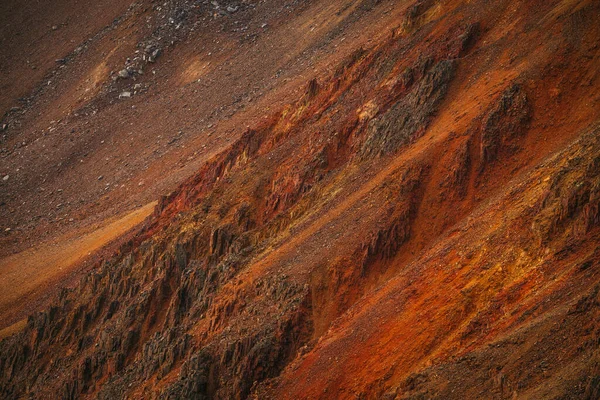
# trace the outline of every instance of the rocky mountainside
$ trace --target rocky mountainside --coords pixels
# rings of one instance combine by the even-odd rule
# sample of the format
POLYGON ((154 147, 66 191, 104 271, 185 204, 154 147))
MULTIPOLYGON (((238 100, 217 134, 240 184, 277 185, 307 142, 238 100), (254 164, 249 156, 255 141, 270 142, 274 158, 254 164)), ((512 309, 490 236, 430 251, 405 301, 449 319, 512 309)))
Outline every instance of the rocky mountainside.
MULTIPOLYGON (((64 286, 52 304, 30 316, 22 330, 0 342, 0 398, 196 399, 483 399, 596 399, 600 397, 600 63, 600 3, 592 0, 534 1, 445 0, 304 2, 211 2, 174 0, 133 3, 120 18, 143 15, 149 28, 124 66, 101 84, 77 113, 90 113, 82 123, 68 118, 60 132, 78 123, 101 127, 116 116, 173 130, 179 117, 189 125, 172 143, 205 146, 205 156, 153 187, 171 188, 144 223, 83 274, 78 284, 64 286), (243 63, 229 70, 221 64, 206 83, 200 59, 179 57, 197 46, 193 31, 214 32, 219 25, 240 40, 233 49, 264 63, 252 72, 243 63), (238 90, 220 87, 230 73, 241 83, 255 81, 265 97, 250 101, 245 116, 216 108, 224 98, 238 90), (316 58, 295 54, 298 64, 311 59, 309 69, 286 59, 285 78, 266 81, 278 54, 275 43, 281 39, 286 52, 306 37, 316 58), (295 26, 288 37, 267 37, 232 22, 239 15, 260 29, 295 26), (203 124, 208 121, 231 129, 220 141, 212 141, 203 124), (161 96, 178 98, 177 107, 157 111, 165 103, 161 96), (176 84, 177 92, 150 76, 162 74, 176 84), (177 186, 167 183, 182 178, 192 167, 196 170, 177 186), (194 92, 196 84, 213 85, 214 90, 194 92), (194 79, 178 82, 182 68, 194 79), (148 73, 160 63, 168 64, 162 72, 148 73), (213 120, 201 118, 213 106, 213 120)), ((115 202, 96 205, 106 213, 123 202, 152 195, 139 191, 110 192, 115 202)), ((153 166, 156 176, 166 174, 169 158, 144 159, 144 151, 133 159, 153 166)), ((16 111, 8 111, 9 141, 19 136, 16 111)), ((94 200, 96 177, 84 183, 81 191, 94 200)), ((9 193, 29 193, 30 185, 9 193)), ((152 129, 133 134, 143 139, 152 129)), ((31 99, 30 111, 42 106, 31 99)), ((17 211, 13 221, 25 221, 17 211)))

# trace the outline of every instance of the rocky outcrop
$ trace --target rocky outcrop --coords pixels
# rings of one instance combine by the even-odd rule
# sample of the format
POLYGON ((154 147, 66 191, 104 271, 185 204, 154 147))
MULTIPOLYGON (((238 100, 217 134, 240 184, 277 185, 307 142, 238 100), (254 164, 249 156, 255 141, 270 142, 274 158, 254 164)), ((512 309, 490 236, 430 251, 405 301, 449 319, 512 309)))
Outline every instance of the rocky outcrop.
POLYGON ((447 160, 448 170, 441 186, 445 193, 453 194, 460 200, 464 199, 468 192, 468 188, 470 181, 473 163, 473 160, 471 155, 472 139, 468 139, 461 142, 447 160))
POLYGON ((376 155, 383 155, 395 152, 402 146, 419 138, 425 130, 438 105, 446 93, 456 65, 450 60, 443 60, 432 66, 432 60, 426 59, 421 65, 424 75, 421 81, 400 101, 395 104, 385 113, 370 122, 367 135, 361 149, 361 156, 366 157, 376 155))
POLYGON ((417 215, 424 189, 422 184, 426 179, 430 166, 416 165, 405 170, 397 177, 397 181, 392 186, 392 190, 396 191, 392 209, 390 211, 387 220, 387 226, 381 228, 372 234, 368 243, 363 244, 362 249, 361 275, 365 275, 370 267, 378 261, 385 260, 391 260, 398 252, 401 246, 408 241, 411 236, 412 225, 417 215))
POLYGON ((505 90, 496 104, 483 119, 481 131, 480 149, 481 169, 494 162, 499 156, 500 152, 513 152, 519 149, 516 140, 525 134, 531 117, 531 108, 526 95, 520 84, 514 84, 505 90))
MULTIPOLYGON (((424 136, 451 92, 453 83, 469 86, 470 60, 483 32, 479 24, 464 25, 492 6, 476 3, 454 8, 435 1, 420 1, 403 11, 406 24, 367 48, 359 47, 327 76, 310 79, 294 100, 244 132, 237 141, 204 164, 198 172, 161 200, 147 226, 113 256, 97 264, 75 289, 65 290, 54 307, 30 317, 24 331, 0 343, 0 396, 8 398, 89 398, 222 399, 359 396, 365 398, 480 398, 488 392, 505 398, 526 387, 533 391, 547 369, 538 355, 561 353, 557 341, 568 341, 569 359, 590 354, 596 338, 590 336, 597 318, 596 240, 600 218, 600 169, 598 135, 593 129, 558 157, 549 157, 518 180, 489 174, 507 157, 517 157, 529 132, 533 104, 523 85, 511 84, 496 100, 464 117, 461 106, 444 115, 440 137, 424 136), (545 316, 555 304, 562 322, 556 327, 545 316), (491 181, 486 192, 476 193, 475 179, 491 181), (510 359, 514 347, 527 356, 523 361, 510 359), (587 294, 578 300, 565 282, 587 294), (444 131, 446 124, 462 130, 456 134, 444 131), (435 23, 442 10, 447 22, 435 23)), ((591 378, 581 379, 579 394, 594 397, 598 388, 594 364, 591 378)))
MULTIPOLYGON (((431 398, 511 398, 530 395, 537 397, 589 398, 596 390, 596 371, 598 308, 597 268, 600 264, 596 241, 600 231, 597 225, 583 235, 577 228, 581 223, 581 213, 575 211, 557 225, 548 242, 539 242, 531 228, 540 220, 557 213, 565 200, 575 197, 565 183, 580 181, 593 162, 600 143, 596 128, 516 182, 503 194, 459 224, 446 236, 411 262, 402 265, 402 270, 345 310, 330 326, 315 347, 289 367, 273 382, 259 386, 258 394, 266 398, 323 397, 338 388, 356 387, 364 398, 416 399, 431 398), (552 186, 551 180, 539 179, 549 175, 561 182, 557 197, 548 201, 544 189, 552 186), (361 375, 366 381, 355 387, 355 375, 382 366, 382 358, 386 360, 379 373, 361 375), (414 369, 411 361, 416 353, 419 359, 435 360, 430 366, 426 363, 414 369), (347 352, 343 349, 359 342, 360 348, 347 352), (310 379, 311 385, 296 385, 310 379)), ((348 270, 353 264, 343 263, 325 282, 344 284, 353 280, 348 270)), ((342 299, 361 286, 350 284, 332 298, 342 299)), ((586 197, 577 201, 579 211, 587 206, 590 200, 586 197)), ((338 310, 323 301, 323 309, 338 310)))
MULTIPOLYGON (((148 396, 150 392, 165 398, 247 398, 255 382, 277 376, 312 336, 312 299, 308 286, 283 278, 261 278, 251 290, 235 279, 283 230, 306 214, 319 197, 309 195, 336 177, 341 167, 360 156, 390 154, 419 137, 443 96, 456 66, 446 48, 447 41, 440 42, 440 60, 428 57, 400 75, 399 83, 381 95, 387 106, 360 121, 335 118, 336 126, 347 127, 345 142, 334 141, 337 135, 305 137, 300 133, 312 125, 329 124, 332 108, 345 106, 354 85, 361 85, 366 76, 389 79, 381 62, 383 53, 399 58, 398 45, 391 39, 376 50, 359 49, 325 82, 310 81, 304 96, 254 129, 248 129, 237 142, 203 166, 199 173, 181 185, 177 191, 162 199, 147 227, 115 257, 98 266, 74 291, 66 292, 57 306, 32 318, 23 334, 4 342, 0 362, 4 371, 0 389, 4 396, 43 395, 57 390, 67 399, 85 395, 103 398, 148 396), (282 162, 247 179, 243 169, 277 156, 282 162), (233 186, 238 194, 229 199, 216 197, 233 186), (65 371, 51 386, 47 384, 54 370, 65 371), (62 347, 76 349, 69 354, 58 351, 62 347), (304 145, 291 152, 297 142, 304 145)), ((367 242, 356 250, 357 260, 352 266, 357 277, 370 275, 369 268, 380 260, 390 260, 409 237, 419 200, 419 181, 426 171, 421 166, 400 176, 389 224, 372 233, 367 242)), ((379 79, 368 84, 378 88, 379 79)), ((365 99, 350 100, 350 106, 365 99)))

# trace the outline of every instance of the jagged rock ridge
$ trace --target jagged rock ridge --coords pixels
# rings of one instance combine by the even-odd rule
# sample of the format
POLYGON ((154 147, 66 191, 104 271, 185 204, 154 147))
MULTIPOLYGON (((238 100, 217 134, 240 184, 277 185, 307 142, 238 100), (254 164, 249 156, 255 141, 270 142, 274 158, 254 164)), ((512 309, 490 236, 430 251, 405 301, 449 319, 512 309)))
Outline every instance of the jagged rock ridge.
MULTIPOLYGON (((568 111, 599 98, 597 74, 587 94, 552 75, 556 65, 580 75, 586 74, 581 65, 598 30, 588 24, 579 48, 563 37, 554 36, 554 44, 561 59, 530 57, 528 52, 506 55, 507 39, 497 33, 511 14, 509 2, 419 1, 407 8, 396 30, 369 48, 358 48, 323 80, 308 80, 302 96, 253 126, 160 202, 144 229, 72 289, 65 289, 54 307, 30 317, 24 331, 0 343, 0 392, 4 397, 77 398, 352 398, 480 398, 489 394, 504 399, 522 394, 537 397, 593 398, 598 392, 598 242, 600 215, 600 138, 593 109, 582 109, 576 117, 568 111), (543 121, 558 111, 564 113, 560 140, 541 145, 553 133, 543 121), (550 98, 542 83, 552 81, 563 98, 550 98), (566 353, 574 361, 568 373, 559 365, 566 353), (517 66, 500 70, 490 59, 500 63, 511 61, 517 66), (503 79, 485 77, 495 73, 503 79)), ((540 24, 560 9, 556 3, 525 10, 523 17, 540 24)), ((520 35, 544 39, 553 34, 524 23, 520 35)), ((591 19, 599 15, 597 5, 584 3, 588 14, 576 18, 591 19)))

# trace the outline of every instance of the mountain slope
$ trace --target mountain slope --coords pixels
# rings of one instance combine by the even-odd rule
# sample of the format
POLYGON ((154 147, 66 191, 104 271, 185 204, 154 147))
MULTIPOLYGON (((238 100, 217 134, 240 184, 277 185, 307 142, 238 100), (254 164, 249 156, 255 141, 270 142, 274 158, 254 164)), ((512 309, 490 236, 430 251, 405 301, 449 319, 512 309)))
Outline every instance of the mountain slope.
MULTIPOLYGON (((207 1, 127 2, 107 0, 90 5, 82 1, 58 0, 50 6, 43 2, 7 2, 0 13, 0 33, 6 57, 0 61, 2 95, 0 138, 0 274, 7 274, 6 265, 16 259, 27 262, 29 252, 56 246, 63 247, 66 238, 94 235, 98 229, 174 190, 181 181, 193 174, 210 158, 236 140, 246 126, 251 126, 298 95, 298 88, 310 78, 324 73, 358 46, 388 32, 377 32, 393 22, 403 8, 390 10, 389 4, 359 3, 344 0, 326 4, 313 1, 248 1, 219 6, 207 1), (227 11, 227 6, 234 6, 235 12, 227 11)), ((54 282, 46 282, 34 288, 38 301, 28 302, 22 313, 0 314, 0 328, 18 321, 48 302, 39 298, 57 298, 54 282)), ((59 277, 67 282, 78 277, 62 272, 59 277)), ((54 273, 61 265, 49 264, 44 269, 54 273)), ((30 284, 23 275, 17 285, 30 284)), ((69 266, 69 270, 82 271, 80 266, 69 266)), ((88 258, 86 269, 95 261, 88 258)))
POLYGON ((162 199, 143 227, 114 254, 101 262, 73 288, 63 290, 55 305, 30 317, 23 331, 0 342, 0 392, 6 398, 409 398, 597 398, 599 391, 598 320, 600 212, 599 27, 600 6, 592 1, 535 2, 429 0, 413 2, 352 2, 339 9, 323 7, 323 15, 347 15, 345 23, 359 27, 381 15, 380 35, 367 42, 345 40, 348 50, 332 69, 304 82, 295 97, 230 137, 230 144, 203 163, 196 173, 162 199))

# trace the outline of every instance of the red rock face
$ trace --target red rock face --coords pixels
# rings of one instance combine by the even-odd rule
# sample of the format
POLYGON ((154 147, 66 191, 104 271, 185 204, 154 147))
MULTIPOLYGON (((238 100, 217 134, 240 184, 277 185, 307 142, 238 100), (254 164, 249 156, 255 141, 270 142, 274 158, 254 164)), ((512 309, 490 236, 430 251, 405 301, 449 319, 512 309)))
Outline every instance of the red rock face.
POLYGON ((597 398, 599 393, 600 191, 600 132, 599 127, 600 73, 597 69, 600 7, 593 1, 567 7, 562 2, 449 1, 363 2, 364 13, 386 7, 398 14, 388 33, 355 50, 317 79, 307 79, 296 97, 251 126, 161 201, 142 229, 110 257, 97 264, 74 288, 64 289, 55 305, 28 318, 26 329, 0 343, 0 393, 7 398, 318 399, 362 399, 597 398))

